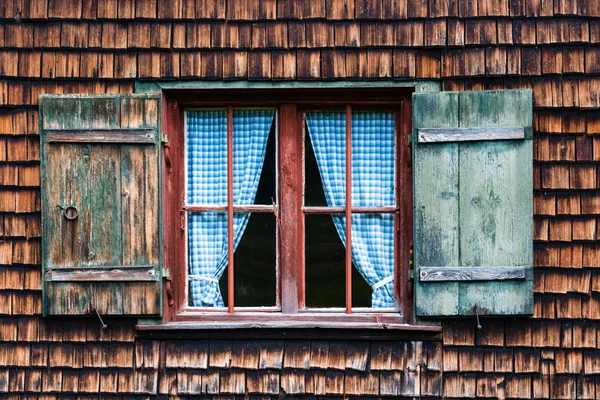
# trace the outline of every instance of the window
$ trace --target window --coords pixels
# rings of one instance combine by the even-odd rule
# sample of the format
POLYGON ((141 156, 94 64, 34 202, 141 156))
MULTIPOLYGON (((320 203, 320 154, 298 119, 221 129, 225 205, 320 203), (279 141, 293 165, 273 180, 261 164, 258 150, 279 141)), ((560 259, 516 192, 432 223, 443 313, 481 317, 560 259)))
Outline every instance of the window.
POLYGON ((168 317, 172 321, 215 318, 239 321, 306 319, 325 322, 342 317, 349 321, 366 322, 385 320, 403 324, 410 305, 406 288, 412 214, 408 136, 410 132, 410 104, 407 91, 395 91, 357 103, 356 91, 324 91, 317 97, 310 93, 296 94, 284 103, 267 97, 259 101, 245 93, 206 101, 189 97, 176 103, 167 95, 166 110, 172 110, 168 149, 170 168, 165 176, 165 202, 170 204, 166 217, 166 255, 177 266, 170 289, 174 296, 168 317))

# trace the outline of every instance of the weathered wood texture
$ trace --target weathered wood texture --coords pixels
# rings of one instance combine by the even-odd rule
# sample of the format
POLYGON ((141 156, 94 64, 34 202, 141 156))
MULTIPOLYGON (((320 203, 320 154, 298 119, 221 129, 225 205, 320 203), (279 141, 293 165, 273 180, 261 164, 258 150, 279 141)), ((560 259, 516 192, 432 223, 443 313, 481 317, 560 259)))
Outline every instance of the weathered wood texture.
POLYGON ((156 140, 155 136, 157 132, 156 129, 121 129, 99 130, 55 130, 45 129, 43 140, 50 143, 133 143, 148 143, 153 144, 156 140))
POLYGON ((501 280, 526 279, 526 271, 527 267, 491 267, 485 266, 463 267, 428 267, 420 266, 418 277, 420 281, 488 281, 501 280))
POLYGON ((40 99, 40 135, 42 142, 42 230, 43 247, 42 262, 46 274, 44 281, 44 313, 51 315, 86 315, 97 311, 104 315, 161 315, 159 201, 160 197, 159 174, 158 117, 159 109, 157 97, 141 95, 123 96, 45 96, 40 99), (77 211, 70 218, 66 218, 65 211, 67 207, 77 211), (144 272, 136 270, 135 266, 148 267, 144 272))
MULTIPOLYGON (((311 344, 310 370, 283 370, 284 340, 265 356, 265 367, 247 372, 246 383, 249 398, 293 397, 282 389, 294 388, 301 398, 379 398, 373 387, 386 394, 402 392, 403 371, 414 375, 419 366, 421 398, 597 398, 600 357, 597 340, 600 317, 600 247, 598 243, 600 196, 598 165, 600 158, 600 2, 590 0, 368 1, 364 0, 272 1, 182 0, 164 1, 130 0, 11 0, 0 2, 0 237, 0 394, 8 399, 98 398, 148 398, 198 396, 231 399, 234 395, 220 394, 220 371, 231 361, 231 351, 216 352, 217 342, 136 339, 135 320, 104 318, 109 328, 102 330, 96 318, 42 318, 40 184, 39 95, 68 93, 107 94, 132 93, 136 80, 251 80, 255 81, 435 79, 448 91, 532 88, 534 103, 534 316, 517 318, 480 318, 482 329, 477 330, 474 316, 443 323, 443 346, 434 351, 395 340, 371 342, 371 355, 365 371, 345 370, 342 389, 338 374, 327 375, 328 349, 333 348, 332 368, 346 365, 348 350, 337 337, 311 344), (409 353, 422 357, 404 368, 409 353), (212 354, 218 354, 224 365, 214 365, 212 354), (328 387, 344 394, 326 394, 328 387), (176 362, 161 368, 163 359, 176 362)), ((260 354, 267 352, 261 343, 260 354)))
POLYGON ((532 139, 532 127, 491 127, 487 128, 419 128, 416 133, 417 139, 419 143, 454 142, 475 141, 523 139, 532 139))
MULTIPOLYGON (((457 267, 482 268, 516 265, 526 267, 525 281, 491 279, 486 281, 482 272, 472 283, 461 279, 420 279, 415 281, 416 295, 416 311, 419 316, 468 315, 504 315, 533 313, 533 251, 532 140, 483 140, 474 142, 421 142, 414 139, 414 182, 415 256, 416 274, 421 274, 421 267, 451 267, 449 273, 456 276, 457 267)), ((472 92, 413 95, 413 128, 416 136, 421 128, 449 129, 464 128, 531 127, 533 108, 530 91, 483 91, 472 92)))

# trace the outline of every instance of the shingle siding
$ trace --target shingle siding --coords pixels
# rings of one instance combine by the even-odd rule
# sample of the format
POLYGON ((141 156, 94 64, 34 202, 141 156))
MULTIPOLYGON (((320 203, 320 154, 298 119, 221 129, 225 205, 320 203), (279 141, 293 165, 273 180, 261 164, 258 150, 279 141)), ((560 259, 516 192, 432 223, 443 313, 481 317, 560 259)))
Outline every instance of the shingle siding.
POLYGON ((140 0, 6 0, 0 3, 0 266, 0 395, 12 398, 62 398, 66 395, 85 398, 168 395, 178 399, 190 395, 230 396, 388 396, 591 399, 600 397, 600 358, 598 338, 600 315, 600 189, 600 2, 589 0, 436 0, 424 1, 396 0, 176 0, 171 2, 140 0), (479 331, 474 320, 444 321, 442 342, 375 341, 371 342, 263 340, 154 340, 137 338, 133 320, 108 321, 109 329, 103 331, 96 320, 57 320, 41 318, 40 218, 38 116, 38 95, 46 93, 132 93, 135 80, 185 79, 238 80, 380 80, 420 78, 441 80, 444 90, 532 88, 534 99, 534 130, 535 313, 533 318, 483 320, 479 331))

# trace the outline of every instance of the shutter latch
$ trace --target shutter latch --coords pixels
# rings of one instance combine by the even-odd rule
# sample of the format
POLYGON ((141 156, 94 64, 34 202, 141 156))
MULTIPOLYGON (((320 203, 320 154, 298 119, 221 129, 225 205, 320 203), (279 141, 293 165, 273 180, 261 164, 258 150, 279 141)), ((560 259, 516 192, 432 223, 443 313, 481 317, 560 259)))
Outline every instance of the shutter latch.
POLYGON ((168 140, 168 135, 162 132, 161 137, 161 143, 163 144, 164 148, 164 153, 165 161, 167 169, 167 173, 171 173, 172 169, 172 166, 170 154, 170 146, 168 140))
POLYGON ((171 285, 171 274, 169 269, 164 267, 162 269, 162 276, 165 282, 165 289, 167 297, 168 305, 171 306, 174 304, 173 299, 171 285))

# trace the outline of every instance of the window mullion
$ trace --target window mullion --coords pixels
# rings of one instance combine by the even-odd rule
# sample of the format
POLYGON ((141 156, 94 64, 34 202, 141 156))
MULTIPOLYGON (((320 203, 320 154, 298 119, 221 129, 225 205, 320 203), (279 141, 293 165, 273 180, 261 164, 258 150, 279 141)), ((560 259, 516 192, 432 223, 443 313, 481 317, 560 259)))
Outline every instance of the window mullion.
POLYGON ((234 310, 234 258, 234 237, 233 232, 234 218, 233 195, 233 114, 232 107, 228 105, 227 110, 227 220, 228 254, 228 312, 233 314, 234 310))
POLYGON ((296 105, 286 104, 280 107, 279 130, 279 188, 280 192, 279 203, 280 220, 279 233, 279 269, 281 308, 283 314, 297 314, 303 298, 303 283, 304 243, 300 240, 303 227, 301 210, 302 200, 301 194, 302 186, 302 173, 301 132, 298 127, 296 105))
POLYGON ((346 185, 345 189, 346 203, 345 215, 346 217, 346 246, 345 263, 346 301, 346 314, 352 314, 352 206, 352 194, 351 196, 352 188, 352 110, 350 105, 347 105, 345 110, 346 114, 346 130, 345 134, 346 138, 346 161, 345 165, 346 185))

